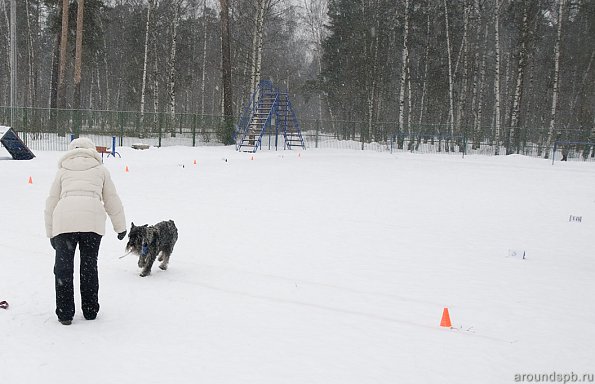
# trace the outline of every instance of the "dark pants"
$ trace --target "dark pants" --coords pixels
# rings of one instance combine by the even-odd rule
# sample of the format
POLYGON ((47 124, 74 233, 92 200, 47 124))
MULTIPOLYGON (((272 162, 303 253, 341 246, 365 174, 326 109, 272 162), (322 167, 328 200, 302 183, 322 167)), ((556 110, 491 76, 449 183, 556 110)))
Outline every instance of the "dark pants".
POLYGON ((92 232, 76 232, 60 234, 53 239, 56 250, 55 264, 54 268, 56 299, 56 313, 59 320, 72 320, 75 312, 73 279, 74 271, 74 261, 75 251, 78 243, 80 254, 80 288, 83 314, 86 319, 94 319, 99 311, 98 295, 99 285, 97 266, 98 253, 102 236, 92 232))

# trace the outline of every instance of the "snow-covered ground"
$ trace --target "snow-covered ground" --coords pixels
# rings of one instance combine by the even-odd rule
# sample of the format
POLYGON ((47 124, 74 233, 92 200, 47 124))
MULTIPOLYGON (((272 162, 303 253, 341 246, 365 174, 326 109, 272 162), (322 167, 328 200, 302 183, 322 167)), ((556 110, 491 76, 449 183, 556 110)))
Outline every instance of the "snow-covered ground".
POLYGON ((4 149, 0 149, 1 200, 0 241, 0 299, 10 302, 7 310, 0 309, 0 382, 4 384, 183 383, 325 384, 374 383, 512 383, 523 374, 595 374, 595 163, 563 163, 518 156, 490 157, 377 153, 372 151, 321 150, 239 153, 228 147, 169 147, 142 151, 120 147, 121 158, 105 159, 125 207, 128 223, 145 224, 173 218, 181 234, 167 272, 155 268, 151 277, 141 278, 133 256, 122 258, 124 245, 111 230, 104 238, 100 254, 100 312, 96 321, 84 321, 77 296, 77 313, 71 327, 59 324, 54 314, 53 253, 44 231, 43 207, 62 152, 38 152, 32 161, 11 161, 4 149), (439 327, 444 306, 449 308, 453 329, 439 327), (526 258, 510 257, 511 251, 525 252, 526 258), (571 215, 582 221, 569 221, 571 215))

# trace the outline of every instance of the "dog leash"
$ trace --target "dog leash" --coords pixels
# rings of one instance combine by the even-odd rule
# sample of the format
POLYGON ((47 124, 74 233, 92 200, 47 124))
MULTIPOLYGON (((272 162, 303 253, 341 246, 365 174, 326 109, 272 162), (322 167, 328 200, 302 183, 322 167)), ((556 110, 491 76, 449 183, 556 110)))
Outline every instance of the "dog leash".
MULTIPOLYGON (((148 252, 148 246, 146 243, 142 245, 141 254, 141 256, 146 256, 148 252)), ((119 259, 121 259, 127 256, 131 253, 132 253, 132 250, 127 253, 119 257, 119 259)))
POLYGON ((121 259, 129 255, 132 251, 129 251, 129 252, 119 257, 119 259, 121 259))
POLYGON ((0 301, 0 308, 4 309, 8 309, 9 305, 7 301, 0 301))

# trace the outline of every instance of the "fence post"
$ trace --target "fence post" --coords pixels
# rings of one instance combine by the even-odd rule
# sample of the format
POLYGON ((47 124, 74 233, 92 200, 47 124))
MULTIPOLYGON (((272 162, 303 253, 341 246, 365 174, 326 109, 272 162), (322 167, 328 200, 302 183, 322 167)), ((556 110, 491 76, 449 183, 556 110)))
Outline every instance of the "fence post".
POLYGON ((197 115, 195 114, 193 114, 192 121, 192 146, 195 147, 196 145, 196 133, 197 119, 197 115))
POLYGON ((164 113, 160 113, 159 117, 158 132, 158 146, 160 149, 162 142, 162 121, 164 113))
POLYGON ((124 112, 121 111, 117 112, 119 127, 121 137, 125 136, 124 135, 124 130, 123 113, 124 112))
POLYGON ((321 122, 317 118, 316 122, 315 141, 315 148, 318 148, 319 137, 320 127, 321 122))
POLYGON ((27 128, 29 128, 28 119, 28 112, 27 114, 28 109, 26 108, 22 108, 23 114, 23 124, 21 129, 24 134, 22 139, 27 145, 28 139, 28 135, 27 133, 31 131, 27 128))

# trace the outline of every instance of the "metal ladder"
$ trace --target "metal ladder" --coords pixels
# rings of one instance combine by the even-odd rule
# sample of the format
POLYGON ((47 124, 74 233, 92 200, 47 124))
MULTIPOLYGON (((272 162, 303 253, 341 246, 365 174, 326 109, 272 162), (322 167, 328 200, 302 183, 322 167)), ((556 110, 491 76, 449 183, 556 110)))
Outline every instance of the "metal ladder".
POLYGON ((273 120, 275 128, 275 144, 280 130, 284 138, 284 149, 291 149, 298 146, 305 149, 305 144, 301 133, 300 126, 295 113, 292 107, 287 93, 280 93, 278 89, 274 88, 271 81, 266 80, 262 80, 253 94, 252 94, 249 102, 244 109, 236 129, 236 150, 246 152, 256 152, 262 145, 262 137, 266 133, 272 134, 273 120))

